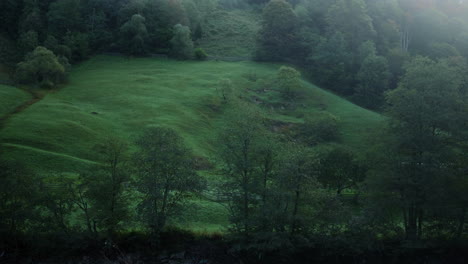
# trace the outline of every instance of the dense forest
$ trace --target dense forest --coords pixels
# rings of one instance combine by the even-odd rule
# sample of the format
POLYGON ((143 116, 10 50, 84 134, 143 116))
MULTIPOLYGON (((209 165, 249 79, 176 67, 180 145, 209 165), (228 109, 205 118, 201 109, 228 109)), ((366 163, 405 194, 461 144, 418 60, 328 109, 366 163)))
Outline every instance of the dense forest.
POLYGON ((187 263, 464 263, 462 254, 468 243, 468 2, 456 0, 0 0, 0 263, 187 263))

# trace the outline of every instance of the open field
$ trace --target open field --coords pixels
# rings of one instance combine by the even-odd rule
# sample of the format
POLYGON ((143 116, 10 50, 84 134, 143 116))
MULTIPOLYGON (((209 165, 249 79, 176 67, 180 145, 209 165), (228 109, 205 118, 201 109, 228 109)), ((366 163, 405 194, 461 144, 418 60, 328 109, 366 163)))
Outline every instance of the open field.
MULTIPOLYGON (((187 62, 146 58, 136 59, 128 59, 120 57, 98 56, 74 68, 71 74, 69 84, 58 91, 51 92, 42 100, 10 118, 0 132, 0 137, 7 152, 7 158, 24 162, 25 166, 43 174, 78 173, 82 170, 99 163, 98 157, 93 150, 96 144, 110 138, 119 138, 132 143, 147 126, 166 126, 174 129, 181 134, 197 156, 209 160, 214 158, 215 146, 214 141, 223 119, 221 98, 217 90, 220 79, 230 78, 236 88, 247 98, 256 94, 267 104, 279 98, 274 92, 258 94, 250 89, 252 83, 245 76, 254 72, 259 79, 273 78, 279 65, 244 62, 187 62)), ((293 110, 276 110, 265 107, 265 113, 270 113, 269 119, 293 123, 303 122, 302 117, 325 110, 340 118, 341 143, 359 151, 366 147, 367 134, 377 127, 384 118, 380 115, 361 108, 333 94, 304 81, 305 88, 300 108, 293 110)), ((224 207, 216 203, 204 200, 197 202, 199 209, 186 226, 196 231, 214 231, 222 229, 222 224, 227 222, 224 207)), ((19 102, 28 100, 27 94, 13 88, 0 86, 0 100, 6 112, 19 102)))

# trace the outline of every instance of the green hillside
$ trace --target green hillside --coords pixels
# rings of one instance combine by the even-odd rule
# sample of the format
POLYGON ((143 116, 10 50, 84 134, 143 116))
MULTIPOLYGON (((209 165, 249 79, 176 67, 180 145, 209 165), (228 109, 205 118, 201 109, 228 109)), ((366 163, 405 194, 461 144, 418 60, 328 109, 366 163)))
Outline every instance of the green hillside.
MULTIPOLYGON (((120 57, 98 56, 74 68, 71 74, 69 84, 57 91, 51 92, 42 100, 32 105, 22 112, 11 117, 0 132, 0 136, 8 159, 22 162, 26 166, 37 172, 48 175, 64 173, 77 173, 99 163, 97 156, 93 150, 95 145, 109 138, 120 138, 132 143, 147 126, 168 126, 179 132, 198 157, 208 160, 216 159, 214 140, 223 121, 223 104, 217 88, 221 79, 230 79, 240 95, 249 101, 258 103, 268 118, 281 124, 293 124, 303 122, 303 117, 325 110, 340 118, 341 143, 359 151, 366 147, 367 134, 379 125, 383 116, 359 107, 333 94, 304 81, 304 91, 299 107, 292 109, 281 107, 274 107, 280 100, 279 93, 272 90, 265 92, 257 89, 271 85, 279 65, 244 62, 222 62, 210 61, 204 62, 164 60, 144 58, 140 59, 127 59, 120 57), (257 80, 253 83, 247 76, 256 75, 257 80)), ((209 231, 220 231, 228 223, 225 208, 220 204, 202 199, 196 202, 196 212, 186 212, 189 221, 183 226, 192 230, 209 231)), ((2 101, 17 102, 27 100, 28 95, 10 87, 2 87, 1 93, 12 93, 9 98, 2 96, 2 101)), ((204 174, 210 181, 216 181, 217 176, 208 170, 204 174)))
MULTIPOLYGON (((223 117, 219 114, 220 99, 217 90, 218 82, 225 77, 231 79, 236 87, 240 87, 242 93, 248 94, 249 81, 244 76, 248 73, 254 72, 260 78, 274 75, 278 65, 261 64, 250 62, 185 62, 169 60, 143 59, 126 59, 118 57, 99 56, 75 67, 71 75, 69 84, 59 91, 49 94, 44 99, 11 118, 1 132, 1 139, 9 150, 10 158, 20 158, 30 166, 41 171, 72 171, 81 166, 95 162, 96 158, 92 150, 95 145, 109 137, 118 137, 130 141, 137 137, 145 127, 163 125, 173 128, 179 132, 198 156, 209 158, 214 151, 212 141, 216 133, 215 121, 223 117)), ((271 118, 291 122, 302 122, 301 116, 322 109, 326 110, 340 118, 343 143, 354 148, 365 148, 366 134, 378 125, 383 118, 379 115, 361 108, 341 98, 310 84, 306 84, 307 91, 303 103, 303 109, 291 112, 279 110, 274 112, 269 111, 271 118)), ((20 96, 27 98, 21 91, 13 90, 20 96)))

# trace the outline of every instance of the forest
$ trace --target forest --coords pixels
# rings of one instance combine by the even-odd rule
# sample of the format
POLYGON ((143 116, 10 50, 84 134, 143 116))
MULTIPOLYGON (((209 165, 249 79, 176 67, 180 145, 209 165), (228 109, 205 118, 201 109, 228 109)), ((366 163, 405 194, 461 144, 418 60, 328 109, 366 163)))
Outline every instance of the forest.
POLYGON ((171 263, 215 264, 254 263, 465 263, 468 235, 468 2, 461 0, 0 0, 0 263, 171 263))

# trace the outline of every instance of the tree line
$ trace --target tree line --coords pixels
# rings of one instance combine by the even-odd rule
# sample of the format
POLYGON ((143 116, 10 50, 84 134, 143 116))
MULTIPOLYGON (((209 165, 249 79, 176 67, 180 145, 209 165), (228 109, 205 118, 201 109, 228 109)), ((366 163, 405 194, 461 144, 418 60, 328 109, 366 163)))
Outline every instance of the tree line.
POLYGON ((300 67, 313 82, 336 92, 367 108, 381 110, 385 107, 385 92, 396 88, 405 71, 405 66, 416 56, 424 56, 436 61, 450 59, 458 61, 460 68, 460 74, 466 75, 468 23, 467 17, 468 11, 466 2, 453 0, 410 0, 406 1, 394 0, 387 1, 361 0, 333 0, 295 1, 278 0, 274 1, 260 1, 265 3, 262 19, 262 27, 259 33, 256 55, 258 60, 271 61, 287 61, 300 67))
MULTIPOLYGON (((465 4, 455 1, 367 1, 359 0, 273 1, 250 1, 264 10, 256 55, 259 60, 292 62, 320 84, 349 97, 367 107, 381 110, 388 117, 385 126, 374 136, 375 142, 363 158, 336 143, 339 136, 336 118, 325 113, 300 125, 297 134, 275 133, 268 118, 254 106, 243 101, 229 80, 221 80, 218 88, 226 113, 226 126, 221 129, 216 144, 216 172, 223 178, 215 188, 229 212, 230 232, 243 247, 267 251, 320 244, 331 247, 339 245, 357 249, 377 247, 386 241, 406 241, 415 245, 429 241, 458 241, 467 239, 466 217, 468 202, 467 160, 468 146, 468 103, 465 46, 465 4)), ((27 234, 59 234, 67 237, 82 236, 113 239, 131 229, 144 230, 156 245, 162 232, 194 197, 205 196, 207 182, 199 175, 196 159, 175 131, 165 128, 149 128, 133 144, 117 140, 105 142, 94 150, 102 154, 98 165, 87 171, 80 171, 75 175, 38 175, 3 160, 0 171, 0 216, 1 248, 10 247, 27 234)), ((193 46, 183 44, 196 37, 199 24, 190 19, 193 8, 182 9, 179 1, 89 1, 2 1, 2 40, 13 48, 0 54, 16 64, 25 53, 27 59, 16 66, 21 80, 50 87, 62 82, 70 62, 85 58, 79 47, 90 47, 93 51, 111 49, 128 52, 165 50, 180 58, 192 53, 193 46)), ((284 100, 295 100, 301 89, 300 72, 284 65, 279 70, 275 81, 284 100)), ((205 4, 208 11, 209 1, 196 1, 197 5, 205 4)))
POLYGON ((46 88, 54 87, 64 81, 70 65, 84 60, 93 54, 104 52, 118 52, 129 55, 142 56, 152 53, 166 54, 179 59, 205 59, 207 55, 201 48, 194 49, 194 41, 200 38, 202 33, 201 21, 208 12, 216 7, 216 1, 168 0, 117 0, 63 0, 59 1, 7 0, 0 3, 1 24, 0 29, 0 61, 12 69, 18 82, 26 84, 36 84, 46 88), (22 61, 21 66, 16 64, 22 61))

